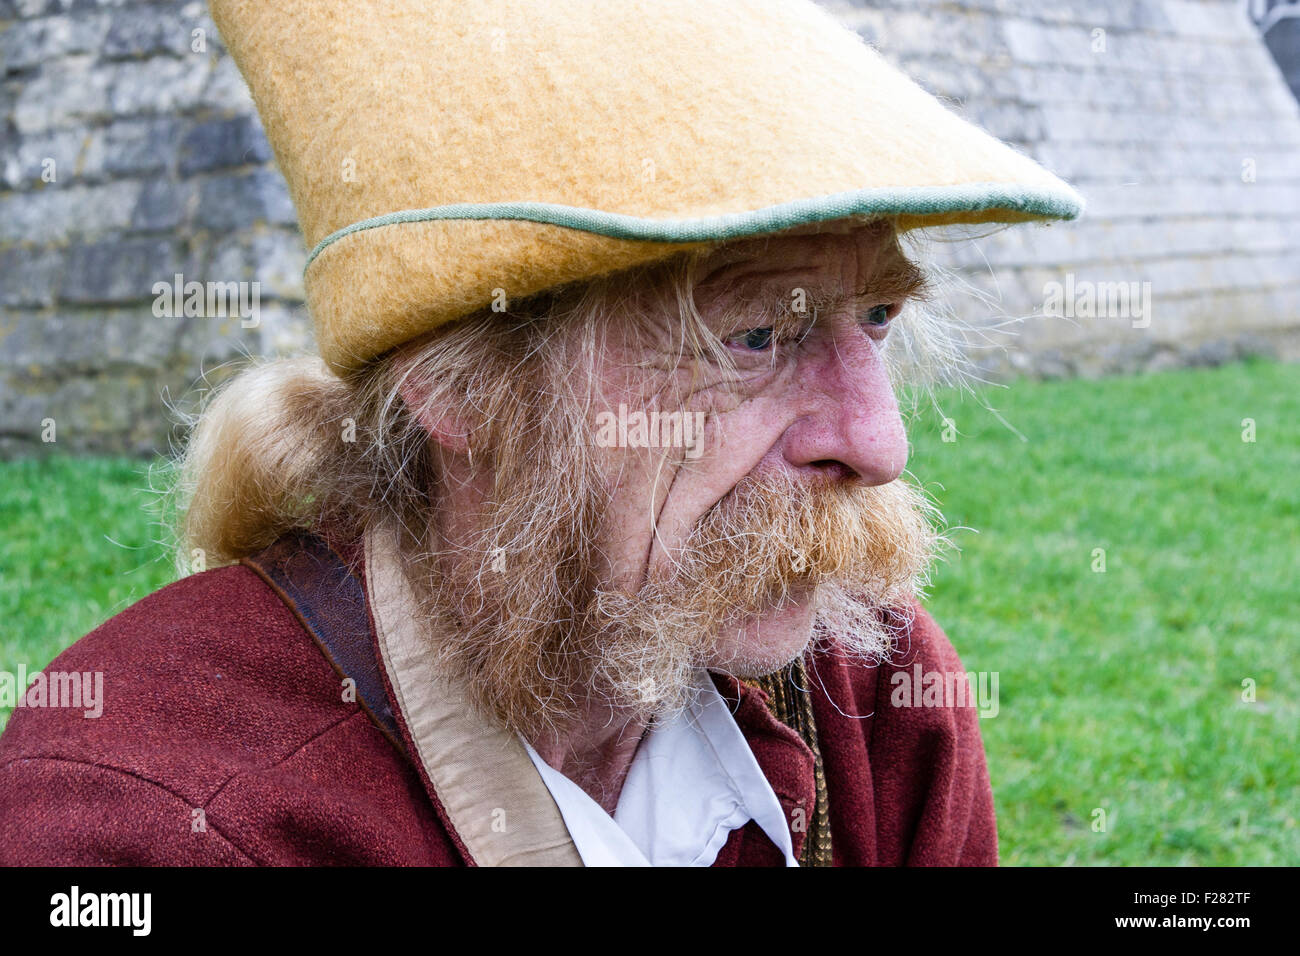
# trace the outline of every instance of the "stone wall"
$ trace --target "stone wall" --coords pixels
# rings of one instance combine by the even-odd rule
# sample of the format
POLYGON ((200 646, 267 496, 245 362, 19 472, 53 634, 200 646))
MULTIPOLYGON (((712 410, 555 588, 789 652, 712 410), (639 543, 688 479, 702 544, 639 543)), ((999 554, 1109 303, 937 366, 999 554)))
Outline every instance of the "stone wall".
POLYGON ((1300 358, 1300 108, 1241 3, 1224 0, 1144 0, 1092 3, 1059 0, 877 0, 827 4, 921 83, 996 135, 1024 149, 1075 185, 1090 203, 1084 218, 1075 223, 1011 228, 977 240, 936 246, 941 258, 992 303, 959 296, 963 318, 978 326, 1006 322, 1014 336, 993 336, 1008 349, 982 350, 981 361, 993 374, 1088 375, 1188 364, 1219 363, 1247 353, 1300 358), (1121 299, 1126 290, 1151 303, 1144 317, 1121 299), (1053 293, 1073 290, 1075 309, 1055 308, 1053 293), (1111 307, 1088 309, 1090 294, 1111 307))
POLYGON ((52 419, 59 449, 145 451, 167 446, 166 403, 176 404, 205 371, 219 378, 223 364, 245 353, 264 353, 302 342, 309 332, 300 299, 304 254, 286 188, 274 166, 244 82, 222 47, 203 3, 72 0, 0 0, 0 309, 0 454, 38 449, 52 419), (177 273, 187 281, 257 281, 260 298, 256 327, 249 316, 218 318, 156 317, 154 283, 171 283, 177 273))
MULTIPOLYGON (((1087 3, 1062 0, 826 0, 826 4, 922 83, 997 135, 1017 144, 1078 185, 1091 204, 1086 221, 1060 226, 1012 229, 970 242, 937 245, 938 256, 993 302, 962 295, 954 301, 966 321, 983 328, 1011 315, 1017 335, 1007 351, 980 351, 980 361, 994 374, 1084 374, 1224 359, 1250 351, 1297 357, 1300 326, 1300 109, 1240 5, 1229 0, 1142 0, 1087 3), (1125 282, 1151 295, 1145 327, 1111 302, 1099 317, 1042 318, 1055 282, 1064 289, 1112 292, 1125 282)), ((304 256, 290 205, 242 82, 201 3, 164 0, 0 0, 0 455, 40 451, 52 420, 58 449, 148 452, 168 442, 165 407, 244 353, 275 353, 309 340, 300 279, 304 256), (257 320, 156 315, 154 285, 181 274, 185 281, 258 282, 257 320)), ((1087 312, 1085 297, 1072 296, 1075 313, 1087 312)))

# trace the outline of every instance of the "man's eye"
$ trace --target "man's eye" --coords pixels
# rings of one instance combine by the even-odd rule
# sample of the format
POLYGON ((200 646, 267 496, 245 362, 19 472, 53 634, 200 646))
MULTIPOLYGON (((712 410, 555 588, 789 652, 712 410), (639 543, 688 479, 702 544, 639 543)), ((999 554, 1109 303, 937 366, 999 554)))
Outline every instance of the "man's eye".
POLYGON ((864 324, 876 327, 883 327, 889 323, 891 307, 888 305, 878 305, 866 313, 863 318, 864 324))
POLYGON ((770 327, 762 327, 748 330, 728 338, 727 343, 743 347, 751 351, 758 352, 766 350, 772 343, 774 339, 774 329, 770 327))

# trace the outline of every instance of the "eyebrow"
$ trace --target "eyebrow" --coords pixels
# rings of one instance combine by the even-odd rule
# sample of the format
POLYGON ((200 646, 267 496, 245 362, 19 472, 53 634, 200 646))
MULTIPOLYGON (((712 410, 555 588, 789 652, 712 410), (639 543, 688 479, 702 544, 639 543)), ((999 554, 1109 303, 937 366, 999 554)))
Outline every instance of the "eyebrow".
POLYGON ((709 281, 721 278, 734 293, 756 299, 791 299, 795 289, 803 289, 807 303, 816 303, 819 309, 841 307, 852 302, 874 305, 925 297, 930 292, 930 279, 922 269, 905 256, 895 255, 885 268, 877 269, 863 288, 850 292, 841 285, 824 279, 804 284, 793 284, 779 277, 780 270, 751 272, 732 279, 725 276, 729 270, 751 264, 753 260, 728 263, 709 275, 709 281))
POLYGON ((922 269, 903 257, 896 263, 878 273, 860 290, 849 290, 839 283, 821 280, 801 285, 760 273, 753 273, 737 278, 731 285, 735 306, 727 312, 741 311, 764 318, 769 318, 781 324, 815 322, 819 316, 838 313, 846 308, 867 308, 924 297, 929 293, 929 281, 922 269), (794 307, 796 290, 802 290, 804 310, 798 312, 794 307))

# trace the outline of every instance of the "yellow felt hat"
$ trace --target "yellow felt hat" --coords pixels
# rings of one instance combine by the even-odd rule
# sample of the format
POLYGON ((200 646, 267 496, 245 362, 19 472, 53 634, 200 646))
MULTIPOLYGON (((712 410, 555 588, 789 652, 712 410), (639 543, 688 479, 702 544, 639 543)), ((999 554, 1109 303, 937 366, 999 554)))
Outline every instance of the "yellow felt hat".
POLYGON ((339 373, 358 366, 400 343, 489 304, 674 255, 685 248, 859 215, 896 216, 901 227, 1075 218, 1084 202, 1070 187, 1030 159, 952 113, 810 0, 210 0, 212 16, 247 81, 310 246, 304 284, 322 356, 339 373))

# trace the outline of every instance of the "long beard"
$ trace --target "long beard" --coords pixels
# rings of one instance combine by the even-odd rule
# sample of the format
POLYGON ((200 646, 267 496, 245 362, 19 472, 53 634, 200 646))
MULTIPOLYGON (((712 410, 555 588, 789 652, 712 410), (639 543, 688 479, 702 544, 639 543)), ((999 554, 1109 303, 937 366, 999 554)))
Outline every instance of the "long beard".
POLYGON ((485 711, 530 740, 606 714, 643 720, 671 718, 689 702, 697 669, 715 665, 720 630, 811 594, 815 619, 808 640, 867 663, 876 663, 889 653, 895 635, 882 608, 907 609, 925 583, 940 537, 934 529, 937 510, 918 490, 900 480, 882 486, 806 485, 782 474, 751 475, 705 514, 687 539, 634 594, 602 588, 595 576, 603 523, 604 481, 584 448, 551 443, 549 453, 515 465, 480 517, 482 531, 472 548, 450 556, 423 555, 425 611, 442 622, 441 664, 464 683, 485 711))

